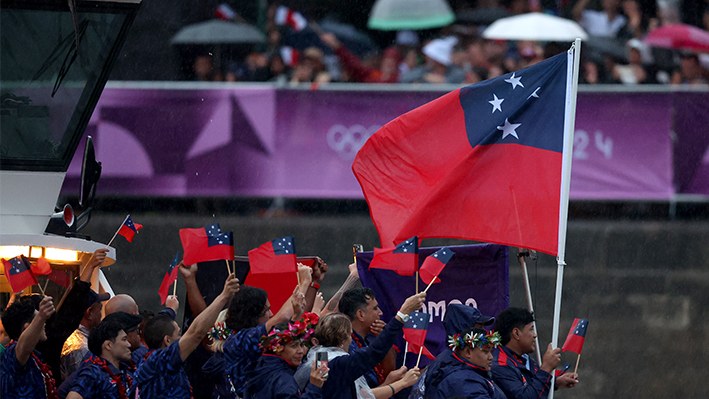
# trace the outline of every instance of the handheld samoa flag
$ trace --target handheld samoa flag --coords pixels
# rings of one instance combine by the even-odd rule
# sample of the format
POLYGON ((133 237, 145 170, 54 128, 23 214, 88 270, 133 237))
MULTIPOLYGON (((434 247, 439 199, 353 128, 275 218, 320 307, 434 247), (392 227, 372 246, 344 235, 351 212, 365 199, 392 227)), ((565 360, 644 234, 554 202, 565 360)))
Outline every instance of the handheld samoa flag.
POLYGON ((425 258, 424 262, 419 270, 419 274, 422 280, 428 285, 435 279, 435 283, 442 281, 436 276, 438 276, 455 253, 448 247, 444 247, 425 258))
POLYGON ((164 277, 159 290, 159 294, 161 299, 161 304, 165 303, 169 292, 169 288, 175 281, 178 277, 178 273, 179 269, 178 265, 180 252, 178 251, 175 257, 169 267, 164 277))
POLYGON ((404 338, 408 344, 408 352, 412 352, 418 354, 420 350, 422 354, 431 359, 435 359, 435 357, 424 345, 428 328, 430 317, 428 314, 414 311, 409 316, 409 320, 404 324, 403 331, 404 338))
POLYGON ((248 252, 249 261, 251 274, 267 274, 297 272, 296 252, 294 243, 294 239, 291 235, 270 241, 248 252))
POLYGON ((46 258, 42 256, 43 257, 39 257, 35 265, 31 265, 31 271, 35 276, 40 275, 48 275, 52 273, 51 265, 49 263, 46 258))
POLYGON ((196 263, 222 259, 234 260, 233 232, 222 233, 220 227, 219 222, 206 227, 197 229, 181 229, 179 232, 184 252, 183 261, 185 265, 191 265, 196 263))
POLYGON ((31 270, 31 264, 24 256, 20 255, 9 260, 9 261, 3 258, 2 262, 4 266, 4 272, 13 292, 18 292, 28 287, 39 283, 31 270))
POLYGON ((571 94, 573 61, 573 54, 571 50, 521 70, 456 90, 405 114, 387 124, 370 137, 355 158, 352 169, 361 186, 383 247, 416 234, 423 238, 459 238, 534 249, 557 256, 562 185, 562 160, 571 155, 564 144, 571 141, 570 114, 571 101, 567 101, 567 89, 571 94))
POLYGON ((392 270, 400 275, 407 276, 411 276, 418 270, 419 258, 419 249, 418 245, 419 239, 415 236, 393 247, 380 249, 375 247, 372 261, 369 267, 374 268, 392 270))
POLYGON ((129 214, 126 218, 119 230, 117 233, 125 237, 128 242, 132 242, 133 238, 138 231, 144 227, 140 224, 134 223, 129 214))
POLYGON ((306 28, 308 24, 307 20, 302 14, 287 7, 283 6, 279 6, 276 10, 274 18, 274 22, 278 25, 282 26, 286 25, 291 27, 294 31, 299 32, 306 28))
POLYGON ((588 320, 575 318, 565 342, 562 347, 562 351, 569 351, 580 355, 583 347, 586 332, 588 324, 588 320))

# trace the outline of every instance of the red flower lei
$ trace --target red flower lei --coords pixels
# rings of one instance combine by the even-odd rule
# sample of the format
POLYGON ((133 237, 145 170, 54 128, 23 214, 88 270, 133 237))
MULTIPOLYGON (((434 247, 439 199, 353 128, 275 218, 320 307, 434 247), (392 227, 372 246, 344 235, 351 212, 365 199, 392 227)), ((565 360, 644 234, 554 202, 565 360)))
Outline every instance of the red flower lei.
POLYGON ((113 382, 116 384, 119 396, 118 398, 127 399, 127 387, 123 383, 123 375, 126 375, 126 380, 128 387, 132 386, 133 380, 129 374, 124 374, 114 375, 108 365, 107 361, 96 356, 92 356, 90 360, 92 363, 99 366, 104 370, 108 372, 113 382))
POLYGON ((37 355, 33 351, 32 357, 39 369, 40 369, 45 386, 45 391, 47 399, 58 399, 56 384, 56 382, 53 376, 51 369, 47 364, 42 362, 37 355))

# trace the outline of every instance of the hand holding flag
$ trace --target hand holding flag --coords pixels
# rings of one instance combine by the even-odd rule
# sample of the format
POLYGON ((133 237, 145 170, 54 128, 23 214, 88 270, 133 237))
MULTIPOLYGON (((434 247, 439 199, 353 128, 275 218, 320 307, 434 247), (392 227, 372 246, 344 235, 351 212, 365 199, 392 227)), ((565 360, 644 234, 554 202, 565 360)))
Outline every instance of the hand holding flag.
POLYGON ((581 353, 585 339, 585 336, 588 325, 588 320, 575 318, 565 342, 562 347, 561 351, 569 351, 578 354, 577 360, 574 372, 575 375, 577 373, 581 353))
POLYGON ((372 261, 369 267, 383 269, 392 270, 400 275, 407 276, 411 276, 418 270, 419 256, 418 237, 414 236, 394 247, 380 249, 375 247, 372 261))

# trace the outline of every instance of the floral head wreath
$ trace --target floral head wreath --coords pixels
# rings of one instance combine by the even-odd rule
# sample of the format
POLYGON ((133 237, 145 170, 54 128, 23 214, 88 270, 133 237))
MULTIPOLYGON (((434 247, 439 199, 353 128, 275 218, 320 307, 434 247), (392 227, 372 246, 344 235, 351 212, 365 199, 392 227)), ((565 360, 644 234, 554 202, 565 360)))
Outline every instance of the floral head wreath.
POLYGON ((311 337, 320 318, 316 314, 306 312, 300 320, 295 322, 290 322, 287 329, 281 330, 274 328, 266 335, 262 336, 259 345, 263 352, 273 353, 278 354, 283 351, 284 346, 296 340, 302 340, 308 346, 310 346, 309 338, 311 337))
POLYGON ((217 323, 209 330, 208 335, 213 341, 224 341, 231 335, 235 333, 235 330, 227 328, 224 322, 217 323))
POLYGON ((501 340, 499 332, 491 331, 485 334, 469 332, 463 336, 456 334, 448 337, 448 347, 453 350, 456 348, 462 348, 469 345, 472 348, 488 349, 493 348, 499 345, 501 340))

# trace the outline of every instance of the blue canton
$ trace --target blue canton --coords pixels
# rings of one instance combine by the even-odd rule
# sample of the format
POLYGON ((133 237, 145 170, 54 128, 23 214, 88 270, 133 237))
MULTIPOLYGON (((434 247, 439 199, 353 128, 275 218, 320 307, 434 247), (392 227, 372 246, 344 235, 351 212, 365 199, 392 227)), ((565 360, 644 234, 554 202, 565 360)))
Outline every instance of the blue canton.
POLYGON ((179 338, 168 347, 157 350, 150 354, 141 364, 135 374, 135 379, 134 384, 137 388, 138 394, 140 398, 151 399, 166 398, 175 399, 187 399, 191 398, 191 390, 188 378, 182 366, 183 362, 180 355, 179 342, 179 338))
POLYGON ((296 253, 294 245, 294 239, 291 235, 286 237, 282 237, 272 241, 272 244, 275 255, 292 255, 296 253))

